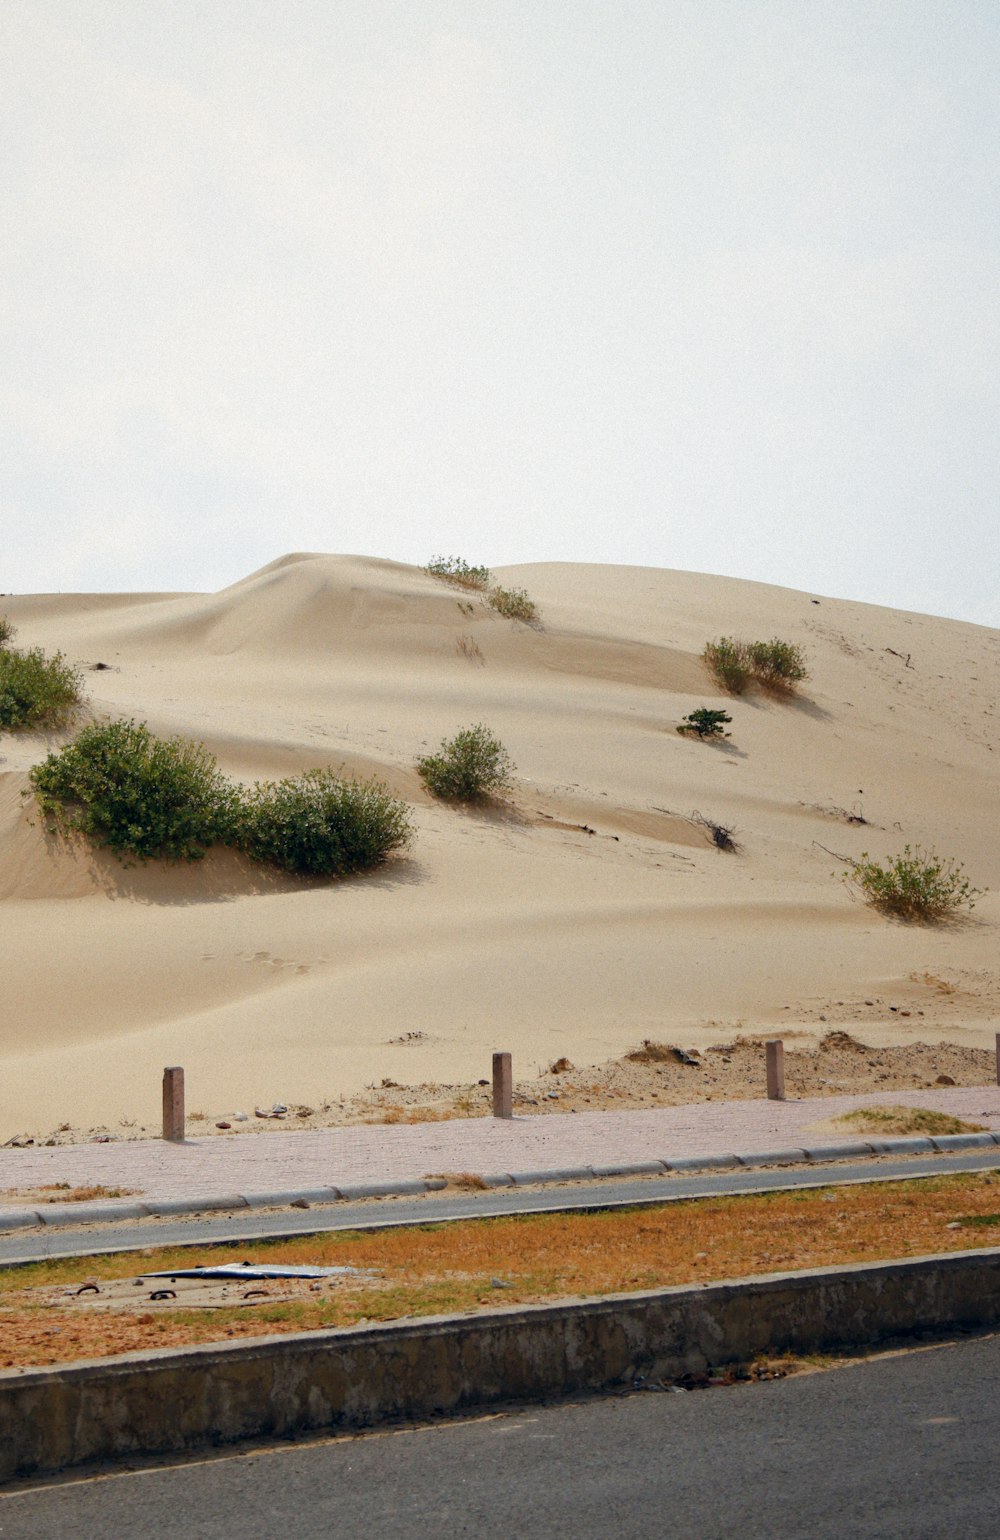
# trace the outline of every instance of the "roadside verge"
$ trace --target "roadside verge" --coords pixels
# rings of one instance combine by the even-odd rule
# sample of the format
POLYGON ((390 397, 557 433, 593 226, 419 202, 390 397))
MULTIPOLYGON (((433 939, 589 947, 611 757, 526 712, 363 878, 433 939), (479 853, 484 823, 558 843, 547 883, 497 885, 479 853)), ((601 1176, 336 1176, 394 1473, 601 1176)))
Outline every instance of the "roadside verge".
POLYGON ((1000 1323, 1000 1247, 956 1254, 816 1270, 465 1315, 284 1335, 31 1370, 0 1370, 0 1480, 94 1461, 176 1451, 256 1437, 357 1429, 394 1419, 454 1413, 503 1401, 590 1392, 673 1378, 775 1352, 809 1353, 864 1346, 898 1335, 988 1327, 1000 1323))

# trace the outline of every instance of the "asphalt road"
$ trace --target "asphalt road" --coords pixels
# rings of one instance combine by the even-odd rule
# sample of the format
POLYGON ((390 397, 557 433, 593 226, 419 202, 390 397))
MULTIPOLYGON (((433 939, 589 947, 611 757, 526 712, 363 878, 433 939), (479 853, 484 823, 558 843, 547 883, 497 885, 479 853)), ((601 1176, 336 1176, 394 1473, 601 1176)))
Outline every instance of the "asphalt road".
POLYGON ((929 1347, 783 1380, 683 1393, 639 1393, 555 1406, 534 1406, 426 1427, 229 1453, 186 1463, 75 1479, 62 1484, 7 1489, 0 1496, 1 1540, 83 1540, 180 1535, 186 1540, 271 1540, 286 1533, 298 1540, 394 1535, 403 1540, 438 1540, 443 1535, 588 1540, 682 1537, 686 1540, 844 1540, 993 1540, 1000 1531, 1000 1483, 996 1478, 996 1387, 1000 1374, 1000 1339, 994 1336, 929 1347))
POLYGON ((14 1232, 0 1237, 0 1266, 64 1255, 100 1254, 159 1245, 220 1243, 351 1229, 378 1228, 520 1213, 630 1206, 704 1196, 917 1177, 951 1172, 1000 1169, 1000 1151, 879 1159, 795 1168, 777 1168, 702 1174, 693 1176, 634 1179, 479 1192, 429 1194, 424 1197, 335 1204, 303 1210, 289 1209, 144 1221, 128 1221, 106 1226, 14 1232))

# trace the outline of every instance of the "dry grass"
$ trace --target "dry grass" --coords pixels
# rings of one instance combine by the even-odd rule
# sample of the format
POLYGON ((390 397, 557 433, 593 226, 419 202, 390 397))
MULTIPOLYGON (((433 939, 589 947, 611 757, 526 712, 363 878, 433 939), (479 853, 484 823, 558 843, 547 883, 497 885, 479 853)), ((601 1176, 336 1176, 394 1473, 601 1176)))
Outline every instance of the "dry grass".
POLYGON ((985 1131, 985 1124, 970 1122, 935 1110, 897 1105, 884 1105, 857 1109, 834 1120, 849 1130, 894 1135, 946 1135, 985 1131))
POLYGON ((83 1202, 108 1198, 120 1198, 135 1195, 137 1190, 115 1186, 93 1185, 72 1187, 68 1182, 59 1182, 23 1189, 9 1189, 2 1193, 4 1197, 51 1204, 83 1202))
POLYGON ((479 666, 485 665, 485 658, 479 645, 475 638, 464 633, 456 642, 456 650, 469 661, 479 666))
POLYGON ((128 1315, 75 1309, 52 1296, 53 1284, 67 1289, 86 1281, 131 1276, 145 1263, 150 1270, 219 1260, 219 1249, 179 1248, 147 1253, 141 1263, 132 1255, 39 1264, 0 1272, 0 1363, 6 1366, 50 1363, 134 1350, 542 1301, 569 1296, 592 1296, 772 1272, 961 1250, 1000 1242, 1000 1176, 988 1172, 910 1181, 675 1203, 654 1209, 517 1217, 359 1233, 342 1232, 238 1247, 240 1257, 296 1263, 345 1263, 379 1270, 380 1278, 308 1289, 291 1301, 210 1311, 172 1310, 128 1315))
POLYGON ((440 1172, 427 1174, 427 1179, 434 1180, 443 1180, 448 1184, 449 1188, 466 1191, 477 1190, 487 1190, 487 1184, 481 1175, 471 1172, 440 1172))

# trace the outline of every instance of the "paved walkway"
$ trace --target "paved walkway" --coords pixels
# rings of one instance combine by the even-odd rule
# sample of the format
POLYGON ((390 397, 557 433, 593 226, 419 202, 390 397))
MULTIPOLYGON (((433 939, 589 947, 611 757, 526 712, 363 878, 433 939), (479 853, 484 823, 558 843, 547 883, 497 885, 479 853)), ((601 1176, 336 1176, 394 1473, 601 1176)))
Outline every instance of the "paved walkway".
POLYGON ((937 1109, 983 1125, 1000 1135, 1000 1085, 774 1101, 709 1102, 644 1110, 522 1116, 505 1123, 488 1117, 409 1125, 383 1125, 193 1138, 180 1145, 154 1140, 0 1150, 0 1218, 24 1207, 11 1200, 11 1191, 54 1184, 127 1188, 140 1198, 170 1200, 216 1199, 237 1193, 292 1192, 325 1187, 408 1181, 442 1173, 530 1172, 802 1148, 862 1136, 832 1133, 816 1126, 857 1107, 885 1102, 937 1109))

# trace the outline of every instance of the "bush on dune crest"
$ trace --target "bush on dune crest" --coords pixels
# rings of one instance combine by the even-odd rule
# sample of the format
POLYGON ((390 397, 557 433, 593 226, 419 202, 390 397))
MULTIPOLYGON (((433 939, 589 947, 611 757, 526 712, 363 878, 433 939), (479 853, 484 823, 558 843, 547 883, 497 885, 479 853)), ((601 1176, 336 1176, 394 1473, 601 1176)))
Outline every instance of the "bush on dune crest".
POLYGON ((459 556, 433 556, 424 569, 430 574, 458 587, 484 591, 485 602, 498 613, 507 618, 528 623, 538 621, 537 606, 524 589, 509 589, 492 582, 492 572, 484 565, 472 565, 459 556))
POLYGON ((30 778, 40 809, 54 832, 78 833, 113 851, 121 860, 195 860, 217 843, 238 847, 253 859, 294 874, 341 876, 375 867, 408 842, 412 831, 406 810, 379 782, 344 781, 329 770, 314 770, 294 779, 242 788, 228 781, 205 746, 181 738, 157 739, 144 724, 122 721, 87 726, 72 743, 33 769, 30 778))
POLYGON ((433 556, 427 563, 426 570, 430 575, 440 578, 456 586, 484 591, 488 586, 492 575, 486 566, 469 564, 461 557, 433 556))

